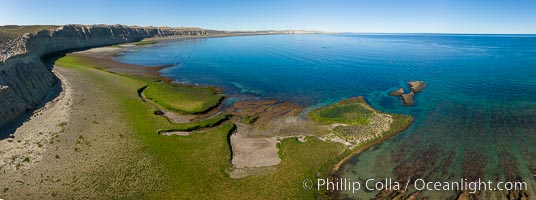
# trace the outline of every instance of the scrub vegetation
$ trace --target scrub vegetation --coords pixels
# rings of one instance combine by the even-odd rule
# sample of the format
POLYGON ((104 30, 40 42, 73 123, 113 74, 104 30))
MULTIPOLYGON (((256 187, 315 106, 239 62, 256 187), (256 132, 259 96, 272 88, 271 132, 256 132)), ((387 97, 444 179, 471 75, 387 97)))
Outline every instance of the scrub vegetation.
POLYGON ((0 26, 0 44, 4 44, 5 41, 18 37, 26 33, 36 33, 42 30, 43 30, 55 28, 58 26, 48 25, 41 25, 23 26, 11 25, 8 25, 4 26, 0 26))

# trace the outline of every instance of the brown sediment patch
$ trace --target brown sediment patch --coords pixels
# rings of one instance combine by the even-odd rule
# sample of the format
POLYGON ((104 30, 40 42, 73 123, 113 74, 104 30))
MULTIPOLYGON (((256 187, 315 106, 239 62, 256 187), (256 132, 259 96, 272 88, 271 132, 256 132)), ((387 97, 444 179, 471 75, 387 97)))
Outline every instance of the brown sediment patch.
POLYGON ((296 136, 274 137, 252 138, 245 137, 239 133, 233 133, 230 138, 232 154, 232 160, 233 168, 229 175, 232 178, 238 179, 250 176, 266 174, 276 172, 277 168, 281 161, 279 155, 277 146, 283 139, 296 138, 297 141, 302 142, 307 142, 305 136, 295 135, 296 136))
POLYGON ((301 135, 312 135, 315 130, 304 117, 298 115, 303 111, 303 108, 297 104, 286 101, 272 100, 243 100, 235 103, 225 110, 226 112, 232 115, 231 121, 239 126, 240 132, 246 137, 271 137, 278 136, 301 135), (251 124, 244 123, 244 119, 249 116, 252 116, 258 118, 251 124))
POLYGON ((238 168, 255 167, 261 167, 277 165, 281 162, 276 145, 278 143, 277 139, 271 138, 250 138, 246 137, 240 133, 236 133, 231 135, 230 140, 233 153, 232 163, 234 167, 238 168))

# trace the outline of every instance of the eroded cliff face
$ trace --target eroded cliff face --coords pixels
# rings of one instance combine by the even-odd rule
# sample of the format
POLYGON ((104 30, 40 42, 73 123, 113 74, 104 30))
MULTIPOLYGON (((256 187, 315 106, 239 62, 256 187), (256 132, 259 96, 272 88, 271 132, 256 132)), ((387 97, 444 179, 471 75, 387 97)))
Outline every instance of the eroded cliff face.
POLYGON ((47 95, 57 81, 52 72, 42 63, 40 59, 43 55, 72 49, 85 48, 137 41, 147 38, 154 37, 165 37, 187 35, 208 35, 212 31, 196 28, 141 27, 118 25, 66 25, 55 28, 41 31, 34 33, 27 33, 19 37, 11 39, 0 46, 0 128, 19 117, 25 113, 38 107, 47 95))

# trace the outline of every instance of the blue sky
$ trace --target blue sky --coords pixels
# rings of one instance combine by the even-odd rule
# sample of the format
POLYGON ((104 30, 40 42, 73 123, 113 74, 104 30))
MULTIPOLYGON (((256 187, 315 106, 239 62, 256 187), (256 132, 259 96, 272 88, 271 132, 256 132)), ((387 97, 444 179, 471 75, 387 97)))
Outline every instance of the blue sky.
POLYGON ((136 0, 124 1, 96 0, 88 1, 58 0, 54 1, 46 0, 2 0, 0 7, 0 25, 15 24, 23 25, 36 24, 113 24, 194 27, 222 30, 237 30, 298 29, 343 32, 445 33, 536 33, 536 0, 505 0, 501 1, 487 0, 356 0, 351 1, 337 0, 326 1, 308 0, 274 0, 270 1, 220 0, 194 0, 182 1, 160 0, 146 1, 136 0))

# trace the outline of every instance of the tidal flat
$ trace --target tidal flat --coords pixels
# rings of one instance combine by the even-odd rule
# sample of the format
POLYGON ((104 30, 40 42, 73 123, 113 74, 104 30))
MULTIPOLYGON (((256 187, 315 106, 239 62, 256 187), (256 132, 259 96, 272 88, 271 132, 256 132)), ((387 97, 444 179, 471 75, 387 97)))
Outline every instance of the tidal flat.
MULTIPOLYGON (((487 62, 490 57, 501 55, 510 59, 525 58, 533 51, 517 46, 516 54, 509 54, 512 45, 529 42, 532 38, 481 36, 466 37, 447 35, 416 36, 410 35, 269 35, 265 36, 169 40, 139 45, 131 44, 92 49, 52 59, 55 71, 63 81, 66 98, 60 99, 60 113, 67 114, 51 133, 42 134, 45 142, 25 141, 47 150, 35 155, 17 157, 4 169, 5 185, 13 185, 3 190, 7 197, 23 192, 28 198, 41 196, 45 193, 54 197, 70 194, 79 194, 84 197, 213 198, 215 194, 206 194, 207 190, 219 191, 220 198, 290 197, 294 198, 351 197, 356 194, 303 190, 302 180, 320 177, 393 177, 397 179, 416 175, 423 178, 490 177, 498 179, 531 181, 533 150, 527 146, 533 139, 532 79, 528 79, 534 59, 517 60, 521 74, 506 74, 471 77, 466 70, 486 74, 489 65, 499 73, 513 62, 487 62), (428 86, 415 96, 414 106, 408 108, 396 97, 389 96, 389 92, 406 86, 409 80, 423 80, 428 86), (412 53, 391 50, 398 45, 415 49, 412 53), (54 183, 45 187, 33 180, 54 183), (460 60, 460 53, 471 55, 460 60), (502 48, 490 48, 490 43, 502 48), (42 170, 29 171, 37 166, 42 170), (477 47, 469 47, 476 40, 477 47), (481 62, 472 68, 466 66, 481 62), (66 173, 57 173, 61 167, 66 173)), ((380 198, 386 196, 455 197, 464 195, 463 191, 416 193, 405 191, 380 191, 372 193, 362 191, 359 197, 380 198)), ((484 193, 482 197, 514 195, 510 194, 484 193)), ((529 187, 522 195, 532 196, 533 187, 529 187)), ((44 121, 50 115, 42 114, 44 121)))
MULTIPOLYGON (((50 58, 56 72, 62 80, 64 91, 69 93, 69 98, 59 97, 57 106, 68 107, 60 112, 44 109, 45 113, 65 113, 68 117, 58 125, 58 131, 52 134, 46 144, 39 147, 44 149, 37 160, 22 159, 12 163, 17 169, 5 168, 2 176, 20 178, 4 179, 3 184, 9 185, 4 191, 5 196, 24 194, 29 198, 47 196, 64 199, 74 194, 89 198, 96 197, 126 198, 130 197, 195 198, 214 198, 216 194, 203 192, 208 189, 219 191, 216 196, 227 198, 251 199, 260 196, 311 198, 328 195, 325 191, 305 190, 300 186, 305 178, 312 179, 319 175, 324 177, 331 176, 334 164, 355 151, 355 146, 324 136, 334 126, 324 123, 318 124, 298 115, 304 110, 300 105, 276 100, 240 101, 228 106, 222 105, 222 90, 215 87, 189 85, 173 83, 168 78, 156 76, 153 69, 129 64, 120 64, 110 59, 117 51, 118 46, 73 53, 58 57, 50 58), (247 139, 255 140, 269 138, 273 142, 269 148, 275 150, 276 163, 260 164, 267 158, 254 158, 260 162, 241 165, 233 161, 241 155, 233 147, 232 136, 238 133, 246 135, 247 139), (262 104, 269 112, 255 110, 262 104), (165 113, 181 118, 180 123, 165 113), (43 181, 52 182, 44 187, 43 181), (270 124, 280 126, 275 130, 270 124), (55 173, 61 169, 65 173, 55 173), (17 186, 17 181, 25 184, 17 186), (104 152, 115 152, 110 155, 104 152), (296 125, 304 125, 304 129, 296 125)), ((39 125, 26 124, 26 128, 39 125)))
MULTIPOLYGON (((533 196, 536 150, 529 144, 534 143, 534 97, 536 85, 533 76, 536 64, 534 46, 536 42, 534 35, 503 35, 411 34, 317 34, 313 35, 268 35, 264 36, 216 38, 171 41, 127 52, 114 58, 117 61, 148 66, 167 64, 174 65, 161 71, 162 76, 171 78, 180 83, 221 86, 229 96, 236 95, 236 99, 274 98, 301 105, 306 112, 353 97, 363 96, 372 107, 383 112, 411 115, 414 120, 411 127, 399 135, 355 156, 341 168, 339 176, 354 178, 381 177, 391 177, 395 178, 416 177, 435 180, 457 180, 461 177, 473 180, 479 177, 495 181, 526 181, 531 185, 526 192, 533 196), (398 96, 390 96, 389 92, 403 88, 407 94, 410 90, 409 81, 423 81, 426 85, 425 90, 412 94, 411 106, 406 106, 398 96)), ((460 191, 439 192, 424 192, 419 195, 440 198, 459 197, 460 191)), ((372 198, 378 193, 361 191, 357 194, 341 194, 341 196, 372 198)), ((490 198, 499 196, 518 195, 513 193, 484 192, 480 198, 490 198)))

